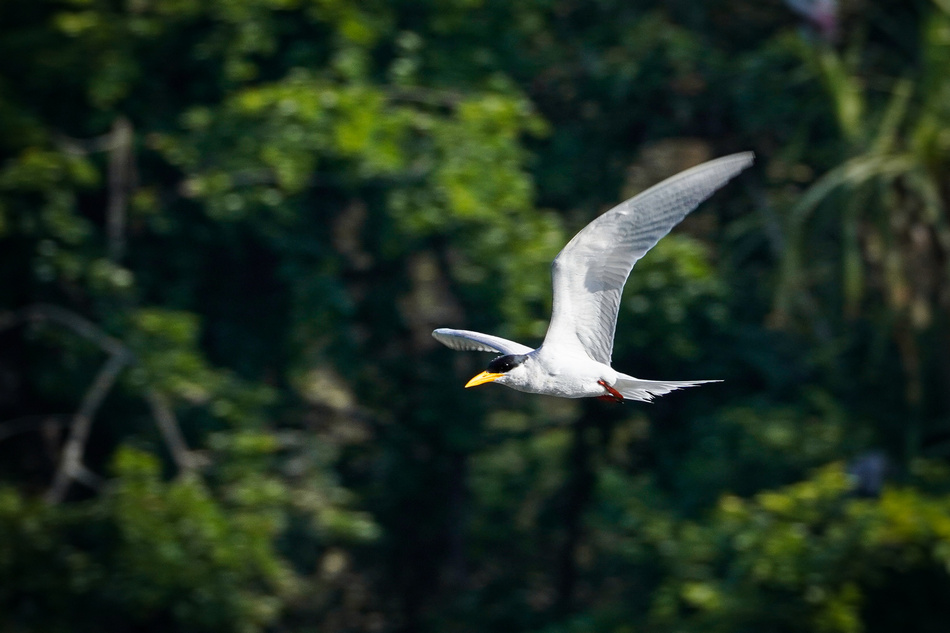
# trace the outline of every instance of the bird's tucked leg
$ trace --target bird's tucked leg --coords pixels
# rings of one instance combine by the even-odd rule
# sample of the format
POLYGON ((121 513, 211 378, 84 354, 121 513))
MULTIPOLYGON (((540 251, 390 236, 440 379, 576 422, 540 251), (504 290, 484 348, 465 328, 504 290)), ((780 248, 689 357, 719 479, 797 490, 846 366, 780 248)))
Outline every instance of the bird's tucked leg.
POLYGON ((603 380, 599 380, 598 384, 604 387, 608 393, 608 395, 598 396, 597 398, 604 401, 622 403, 624 399, 623 395, 609 385, 603 380))

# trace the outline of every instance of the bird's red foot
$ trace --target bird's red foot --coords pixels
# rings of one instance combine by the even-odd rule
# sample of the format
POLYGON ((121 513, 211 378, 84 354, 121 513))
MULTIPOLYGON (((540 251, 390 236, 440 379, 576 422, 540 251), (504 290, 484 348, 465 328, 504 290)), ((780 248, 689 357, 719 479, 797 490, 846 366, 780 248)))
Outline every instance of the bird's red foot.
POLYGON ((598 380, 598 384, 604 387, 608 393, 607 395, 599 396, 597 398, 604 401, 622 403, 624 399, 623 395, 602 380, 598 380))

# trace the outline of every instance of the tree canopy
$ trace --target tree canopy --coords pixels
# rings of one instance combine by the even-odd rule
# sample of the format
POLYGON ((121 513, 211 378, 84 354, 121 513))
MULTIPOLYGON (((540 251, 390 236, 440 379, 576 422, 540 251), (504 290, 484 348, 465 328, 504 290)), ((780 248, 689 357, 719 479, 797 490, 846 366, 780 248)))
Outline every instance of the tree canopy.
POLYGON ((573 0, 39 0, 0 5, 0 631, 531 631, 539 633, 674 631, 871 633, 946 630, 950 583, 950 1, 737 1, 573 0), (745 149, 757 152, 757 165, 721 191, 638 263, 623 294, 613 361, 619 370, 649 379, 721 379, 725 382, 630 406, 535 397, 495 387, 461 388, 491 357, 444 350, 429 334, 442 325, 539 343, 550 312, 550 262, 573 233, 616 202, 703 160, 745 149))

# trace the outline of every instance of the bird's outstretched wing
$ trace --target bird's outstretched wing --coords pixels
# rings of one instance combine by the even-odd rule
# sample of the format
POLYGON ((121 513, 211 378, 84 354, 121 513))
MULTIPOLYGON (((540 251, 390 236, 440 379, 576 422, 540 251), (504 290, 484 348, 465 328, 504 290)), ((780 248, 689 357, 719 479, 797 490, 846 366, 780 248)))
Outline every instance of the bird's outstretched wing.
POLYGON ((614 334, 623 285, 635 263, 691 211, 737 174, 753 163, 753 153, 747 152, 727 156, 707 162, 667 179, 599 216, 578 233, 557 256, 552 265, 553 289, 553 313, 543 345, 547 349, 579 347, 593 359, 610 365, 614 334))
POLYGON ((431 333, 434 338, 451 349, 463 351, 474 351, 497 352, 504 355, 513 354, 526 354, 534 350, 530 347, 499 337, 472 331, 443 328, 438 328, 431 333))

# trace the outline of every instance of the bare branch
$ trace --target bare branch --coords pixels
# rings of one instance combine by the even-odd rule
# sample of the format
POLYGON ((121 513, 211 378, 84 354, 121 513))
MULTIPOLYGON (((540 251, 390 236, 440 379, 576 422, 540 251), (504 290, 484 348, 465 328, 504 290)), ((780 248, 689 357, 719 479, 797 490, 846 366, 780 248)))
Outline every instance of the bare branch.
POLYGON ((40 303, 29 306, 17 311, 0 314, 0 331, 10 328, 25 322, 37 322, 50 321, 66 327, 83 337, 91 341, 111 355, 129 355, 130 351, 121 341, 107 334, 89 320, 73 312, 54 305, 40 303))
POLYGON ((84 471, 88 472, 82 464, 82 459, 94 416, 122 370, 131 359, 131 355, 127 353, 112 354, 100 370, 84 397, 79 410, 73 419, 69 437, 62 452, 59 464, 50 488, 45 496, 47 502, 54 504, 63 501, 71 480, 84 478, 84 471))
POLYGON ((190 450, 186 444, 173 410, 166 396, 154 389, 150 389, 146 392, 145 397, 150 407, 154 420, 168 447, 173 459, 181 472, 190 472, 203 465, 203 460, 200 455, 190 450))
POLYGON ((135 174, 135 167, 133 149, 133 127, 126 117, 119 117, 114 123, 111 134, 112 142, 109 151, 108 181, 107 231, 110 258, 115 261, 121 258, 125 249, 126 212, 129 195, 134 186, 135 174))
POLYGON ((95 487, 98 480, 81 462, 94 416, 123 368, 134 359, 131 351, 119 340, 107 334, 89 320, 73 312, 57 306, 46 304, 33 304, 0 321, 0 327, 14 325, 20 322, 38 322, 49 321, 64 326, 97 345, 110 356, 85 394, 79 410, 72 419, 69 437, 61 454, 59 463, 50 488, 45 496, 49 503, 58 503, 65 497, 70 481, 74 479, 95 487))
POLYGON ((90 488, 97 491, 101 489, 104 479, 90 470, 84 464, 80 463, 72 474, 72 478, 77 481, 84 484, 90 488))
POLYGON ((51 426, 63 426, 68 416, 64 415, 42 415, 28 416, 6 421, 0 424, 0 442, 19 434, 41 429, 51 426))
POLYGON ((89 154, 111 150, 115 139, 112 131, 107 133, 90 139, 79 139, 61 134, 57 134, 54 139, 59 149, 68 154, 79 156, 85 156, 89 154))
MULTIPOLYGON (((73 416, 68 437, 46 498, 49 503, 60 503, 65 496, 71 481, 75 480, 97 489, 101 484, 101 479, 87 468, 82 461, 94 417, 125 366, 136 361, 130 349, 120 340, 109 335, 89 320, 69 310, 49 304, 34 304, 17 311, 0 313, 0 331, 27 322, 39 323, 50 322, 63 326, 97 345, 109 356, 84 396, 78 412, 73 416)), ((149 388, 144 395, 155 422, 178 468, 183 472, 190 472, 203 465, 204 461, 201 455, 189 449, 182 434, 170 402, 166 396, 154 388, 149 388)), ((52 415, 37 422, 30 419, 15 420, 0 426, 0 440, 49 421, 52 415)))

